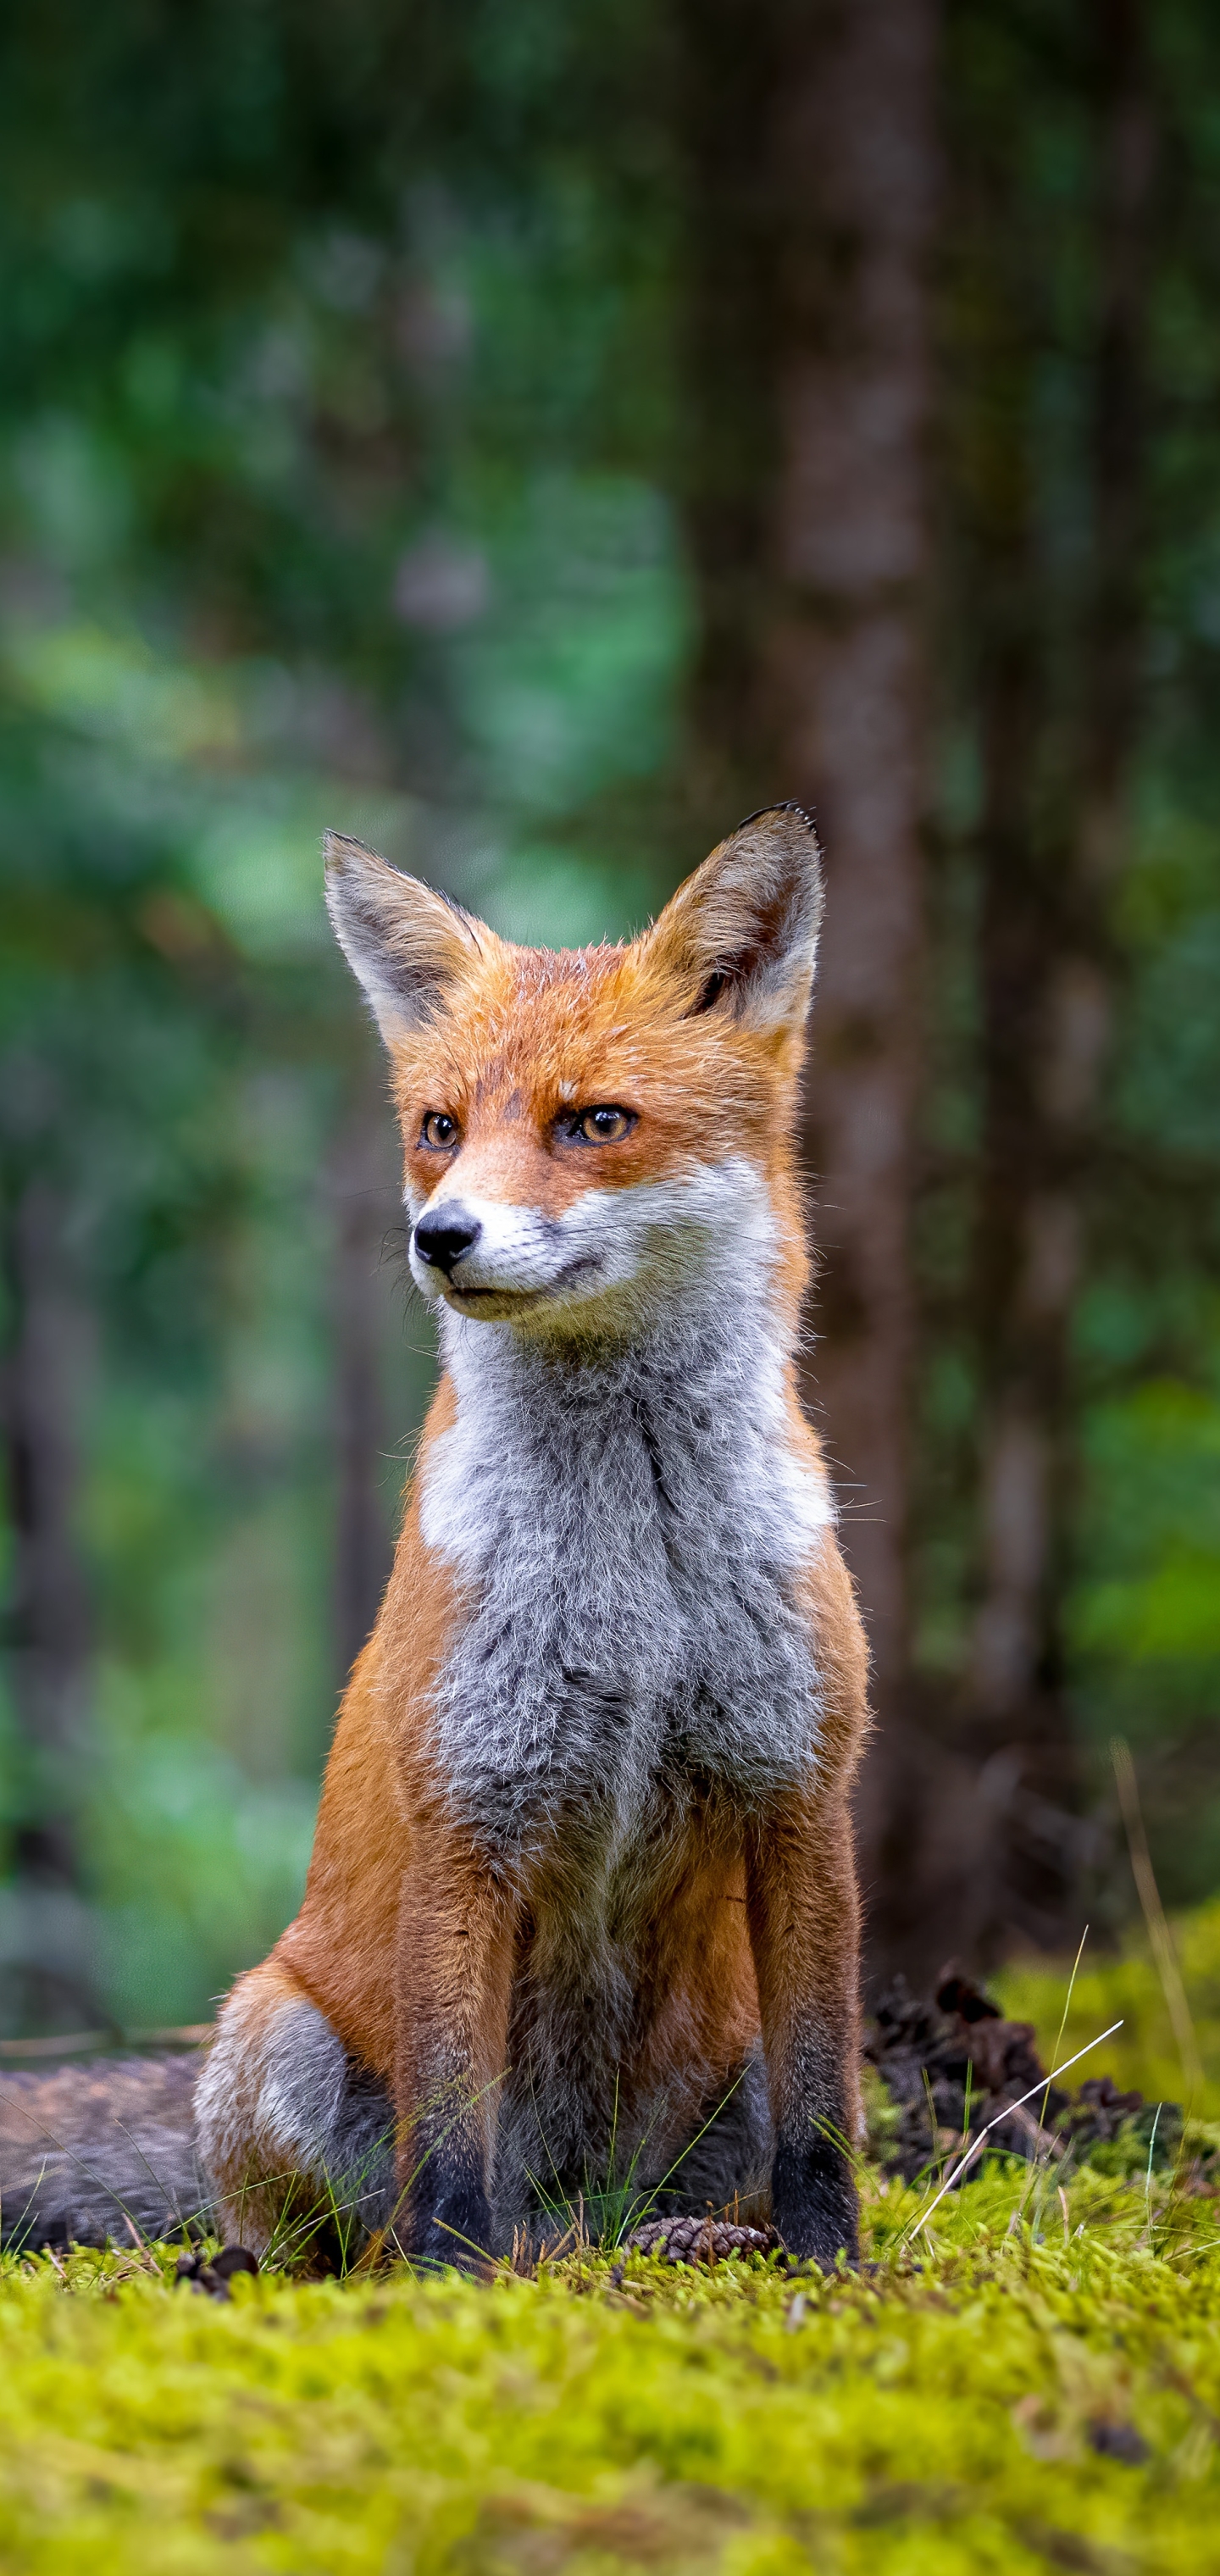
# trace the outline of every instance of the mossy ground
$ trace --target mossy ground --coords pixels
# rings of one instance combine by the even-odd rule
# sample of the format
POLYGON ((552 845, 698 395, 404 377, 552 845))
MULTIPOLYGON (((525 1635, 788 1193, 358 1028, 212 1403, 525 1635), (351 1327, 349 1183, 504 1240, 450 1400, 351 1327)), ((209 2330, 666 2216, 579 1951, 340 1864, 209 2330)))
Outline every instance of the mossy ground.
POLYGON ((173 2283, 170 2253, 9 2260, 0 2274, 0 2566, 44 2576, 194 2576, 194 2571, 564 2573, 629 2565, 772 2576, 807 2568, 899 2576, 971 2569, 1195 2570, 1220 2565, 1220 2206, 1167 2180, 1078 2175, 1063 2194, 1009 2164, 939 2204, 929 2240, 909 2233, 929 2194, 866 2183, 866 2253, 876 2269, 823 2282, 736 2263, 702 2275, 631 2257, 616 2287, 610 2259, 578 2255, 532 2281, 242 2279, 225 2305, 173 2283))
MULTIPOLYGON (((1003 2161, 929 2212, 937 2177, 909 2189, 863 2171, 865 2269, 825 2281, 737 2261, 703 2274, 581 2249, 529 2279, 419 2281, 400 2268, 344 2281, 238 2277, 226 2304, 174 2283, 174 2248, 0 2262, 0 2568, 44 2576, 187 2576, 278 2570, 290 2576, 605 2576, 622 2567, 735 2576, 797 2576, 802 2569, 889 2576, 1058 2569, 1174 2576, 1220 2567, 1220 2200, 1198 2187, 1198 2157, 1167 2171, 1081 2169, 1066 2180, 1003 2161)), ((1064 1985, 1043 1999, 1059 2021, 1064 1985)))

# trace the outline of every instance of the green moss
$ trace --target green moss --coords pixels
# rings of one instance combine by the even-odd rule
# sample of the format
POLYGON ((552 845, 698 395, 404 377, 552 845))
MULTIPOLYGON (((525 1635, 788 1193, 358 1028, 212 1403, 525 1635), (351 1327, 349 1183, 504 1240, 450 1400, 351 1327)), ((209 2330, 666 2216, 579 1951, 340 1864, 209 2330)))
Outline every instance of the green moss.
POLYGON ((607 2259, 583 2253, 531 2280, 418 2282, 402 2271, 363 2281, 240 2280, 223 2306, 173 2283, 169 2253, 8 2262, 0 2271, 0 2565, 40 2576, 195 2576, 195 2571, 325 2571, 588 2576, 623 2564, 765 2576, 832 2567, 847 2576, 1039 2568, 1194 2570, 1213 2563, 1220 2494, 1220 2207, 1175 2177, 1127 2182, 1086 2169, 1060 2195, 1050 2179, 1001 2163, 910 2233, 932 2198, 864 2178, 868 2271, 795 2283, 773 2267, 728 2265, 703 2276, 630 2257, 619 2281, 607 2259), (1115 2432, 1136 2461, 1097 2451, 1115 2432))

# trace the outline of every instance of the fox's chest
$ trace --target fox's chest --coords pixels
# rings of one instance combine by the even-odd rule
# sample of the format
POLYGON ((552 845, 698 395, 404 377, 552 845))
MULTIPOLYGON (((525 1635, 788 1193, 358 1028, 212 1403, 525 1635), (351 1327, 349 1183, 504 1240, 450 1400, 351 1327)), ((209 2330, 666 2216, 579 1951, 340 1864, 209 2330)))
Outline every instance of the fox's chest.
POLYGON ((723 1787, 739 1802, 761 1799, 808 1768, 817 1738, 818 1682, 801 1605, 802 1579, 829 1515, 817 1472, 788 1450, 749 1388, 624 1370, 572 1378, 519 1373, 508 1405, 494 1384, 481 1407, 467 1404, 440 1445, 423 1490, 424 1537, 460 1565, 467 1609, 441 1676, 433 1711, 439 1766, 456 1807, 495 1842, 515 1846, 576 1809, 620 1837, 656 1800, 723 1787))

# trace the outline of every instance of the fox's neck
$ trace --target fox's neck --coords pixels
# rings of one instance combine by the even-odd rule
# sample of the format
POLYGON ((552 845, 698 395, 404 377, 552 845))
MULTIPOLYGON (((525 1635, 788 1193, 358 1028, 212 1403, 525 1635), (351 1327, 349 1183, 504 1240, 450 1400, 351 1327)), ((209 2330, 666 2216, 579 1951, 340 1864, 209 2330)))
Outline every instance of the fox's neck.
POLYGON ((534 1337, 510 1326, 444 1316, 443 1352, 456 1399, 456 1419, 427 1460, 423 1484, 424 1535, 470 1571, 484 1563, 511 1525, 529 1523, 555 1532, 587 1519, 594 1494, 610 1518, 617 1490, 634 1490, 643 1456, 676 1544, 697 1548, 713 1494, 721 1510, 733 1492, 749 1493, 752 1513, 769 1481, 775 1497, 773 1542, 780 1560, 796 1563, 831 1515, 829 1490, 810 1436, 800 1422, 794 1395, 795 1314, 771 1266, 720 1244, 663 1311, 601 1338, 534 1337))

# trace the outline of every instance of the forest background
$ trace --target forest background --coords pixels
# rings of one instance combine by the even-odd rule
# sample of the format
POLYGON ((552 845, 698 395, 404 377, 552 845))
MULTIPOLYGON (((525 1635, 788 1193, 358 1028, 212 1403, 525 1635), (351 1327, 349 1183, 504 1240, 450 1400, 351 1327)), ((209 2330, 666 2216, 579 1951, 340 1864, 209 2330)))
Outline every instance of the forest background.
POLYGON ((831 902, 803 1139, 821 1259, 805 1391, 825 1429, 874 1644, 878 1724, 859 1809, 873 1976, 1117 1932, 1134 1903, 1107 1745, 1129 1738, 1164 1898, 1182 1905, 1220 1886, 1220 19, 1197 0, 875 0, 281 0, 14 0, 0 32, 0 1067, 5 1603, 0 1749, 0 2036, 193 2022, 294 1910, 337 1691, 374 1615, 434 1355, 406 1281, 393 1139, 374 1042, 324 926, 319 835, 330 822, 443 885, 510 935, 557 945, 629 932, 741 814, 787 796, 817 811, 831 902))

